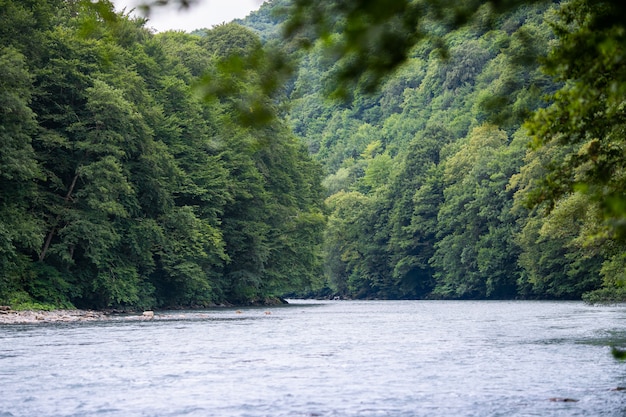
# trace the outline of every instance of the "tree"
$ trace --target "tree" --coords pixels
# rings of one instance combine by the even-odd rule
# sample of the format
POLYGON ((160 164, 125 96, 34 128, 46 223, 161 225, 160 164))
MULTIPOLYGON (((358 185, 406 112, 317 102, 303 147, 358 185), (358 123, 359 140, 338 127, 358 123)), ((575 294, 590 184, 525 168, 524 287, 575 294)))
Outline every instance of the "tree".
POLYGON ((406 61, 414 47, 420 43, 429 42, 443 47, 445 43, 441 35, 470 24, 488 26, 500 14, 524 3, 535 3, 531 1, 507 0, 465 2, 461 4, 444 1, 370 1, 358 0, 341 2, 332 0, 319 1, 297 0, 288 12, 286 31, 288 37, 300 36, 303 40, 302 46, 306 46, 312 39, 323 39, 327 44, 327 49, 338 61, 334 94, 345 97, 358 84, 367 91, 372 91, 393 71, 406 61))
MULTIPOLYGON (((563 212, 580 217, 582 212, 586 224, 578 233, 566 247, 582 251, 586 256, 576 257, 577 262, 593 262, 593 271, 601 270, 605 283, 618 298, 624 298, 620 288, 624 283, 623 273, 615 266, 620 264, 618 252, 623 252, 626 213, 623 192, 625 185, 623 180, 624 162, 623 139, 624 113, 622 106, 626 82, 622 53, 626 42, 623 19, 626 9, 622 3, 613 1, 598 2, 574 1, 563 5, 552 25, 558 40, 544 65, 547 72, 563 84, 552 96, 552 104, 536 113, 527 123, 536 153, 540 158, 550 157, 546 172, 528 187, 525 199, 526 205, 543 208, 563 222, 563 212), (599 250, 589 250, 600 245, 606 250, 603 256, 599 250), (593 235, 588 232, 590 228, 595 231, 593 235)), ((588 289, 593 286, 584 276, 576 276, 576 285, 588 289)), ((577 265, 575 271, 582 271, 577 265)))
POLYGON ((385 215, 380 212, 380 204, 373 197, 369 197, 357 192, 346 192, 342 191, 328 198, 327 203, 331 212, 329 216, 326 238, 325 249, 326 270, 329 275, 329 281, 333 289, 341 295, 362 298, 372 297, 393 298, 397 296, 397 289, 388 280, 389 275, 386 266, 384 245, 378 232, 382 230, 382 219, 385 215))
POLYGON ((29 207, 37 191, 33 181, 41 178, 43 174, 32 145, 31 137, 37 130, 35 115, 30 107, 32 92, 32 79, 28 72, 24 56, 11 46, 0 49, 0 130, 0 271, 0 297, 6 297, 11 289, 15 289, 27 270, 28 258, 23 255, 24 251, 34 250, 42 245, 42 235, 41 222, 29 207))
MULTIPOLYGON (((200 36, 170 33, 156 36, 142 27, 144 21, 114 14, 111 2, 76 1, 59 8, 54 27, 37 26, 33 37, 42 40, 38 54, 24 55, 28 39, 12 39, 12 46, 1 49, 0 111, 0 267, 0 300, 13 305, 100 308, 117 307, 138 308, 211 305, 215 303, 260 301, 297 288, 317 285, 323 224, 320 170, 276 116, 277 100, 256 83, 268 80, 259 66, 272 60, 253 33, 236 24, 200 36), (238 94, 205 101, 192 88, 204 73, 230 65, 216 46, 232 46, 230 35, 242 40, 248 54, 238 72, 223 84, 238 94), (272 116, 263 123, 257 123, 255 105, 272 116), (248 126, 242 126, 242 108, 252 103, 248 126)), ((0 14, 20 26, 46 7, 24 9, 19 2, 11 2, 0 14)), ((11 32, 3 27, 0 35, 11 32)))
POLYGON ((457 145, 460 149, 445 161, 444 182, 444 201, 438 213, 438 240, 435 252, 431 261, 436 270, 435 276, 437 283, 434 293, 444 297, 461 298, 507 298, 515 295, 518 270, 515 265, 516 251, 512 242, 513 235, 509 229, 514 223, 506 218, 511 200, 505 189, 511 172, 516 166, 507 150, 508 137, 505 132, 490 125, 484 125, 473 130, 466 140, 457 145))
POLYGON ((534 204, 546 200, 553 204, 562 197, 573 192, 581 192, 590 196, 591 200, 599 203, 609 231, 619 237, 623 237, 626 214, 623 196, 624 184, 623 180, 624 162, 623 142, 624 112, 621 105, 626 87, 626 75, 624 71, 622 53, 626 41, 622 17, 626 11, 622 3, 609 1, 592 4, 586 1, 576 1, 567 4, 560 11, 559 18, 553 25, 559 39, 559 45, 552 51, 545 66, 551 74, 564 83, 563 87, 555 93, 551 106, 536 113, 528 124, 535 146, 558 146, 568 150, 559 162, 555 160, 546 179, 540 186, 542 196, 535 199, 534 204))
POLYGON ((441 151, 452 139, 452 135, 443 125, 430 126, 422 135, 416 137, 402 156, 399 167, 392 177, 386 198, 391 202, 390 219, 390 238, 388 247, 394 277, 406 290, 407 294, 420 298, 429 295, 434 286, 433 275, 434 271, 429 262, 434 253, 437 228, 437 213, 443 201, 443 193, 441 151))
POLYGON ((5 294, 25 291, 31 298, 93 306, 208 305, 215 302, 263 300, 294 288, 317 287, 324 220, 320 179, 324 168, 330 213, 325 251, 330 285, 343 294, 362 297, 575 297, 604 283, 616 289, 622 282, 624 231, 622 115, 622 6, 614 2, 572 1, 553 14, 550 6, 532 0, 452 3, 443 1, 294 1, 283 17, 269 17, 274 6, 281 9, 287 2, 265 5, 254 23, 270 32, 259 34, 234 23, 190 34, 174 33, 155 35, 142 28, 142 20, 114 14, 110 2, 81 0, 62 4, 50 0, 39 5, 6 1, 0 18, 13 20, 27 35, 3 27, 2 63, 5 111, 2 116, 1 190, 2 230, 1 260, 7 268, 5 294), (543 107, 526 126, 536 146, 525 158, 520 123, 538 107, 543 107), (538 73, 536 57, 545 53, 549 45, 555 45, 544 66, 558 77, 554 80, 538 73), (277 31, 266 23, 286 21, 288 43, 277 49, 277 31), (324 101, 324 83, 345 101, 324 101), (292 72, 291 58, 301 58, 299 71, 292 72), (552 104, 539 101, 544 93, 552 93, 552 104), (544 20, 551 16, 556 41, 544 20), (295 46, 312 45, 307 56, 295 46), (297 141, 306 143, 315 163, 297 141), (300 138, 291 135, 282 115, 300 138))

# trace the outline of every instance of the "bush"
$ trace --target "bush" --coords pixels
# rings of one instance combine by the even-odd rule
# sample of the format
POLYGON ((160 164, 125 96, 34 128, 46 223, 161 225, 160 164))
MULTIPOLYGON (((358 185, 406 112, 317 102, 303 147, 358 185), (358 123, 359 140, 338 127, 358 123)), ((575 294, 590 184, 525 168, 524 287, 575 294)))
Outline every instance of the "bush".
POLYGON ((586 303, 594 305, 602 305, 611 304, 626 303, 626 287, 607 287, 588 292, 583 294, 582 298, 586 303))

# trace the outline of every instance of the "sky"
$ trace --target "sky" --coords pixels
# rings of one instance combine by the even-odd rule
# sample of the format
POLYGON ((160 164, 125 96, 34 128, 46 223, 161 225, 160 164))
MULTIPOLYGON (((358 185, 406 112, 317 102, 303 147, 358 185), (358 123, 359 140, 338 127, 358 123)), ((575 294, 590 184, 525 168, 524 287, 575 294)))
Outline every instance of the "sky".
MULTIPOLYGON (((210 28, 214 25, 232 21, 233 19, 246 17, 249 13, 260 8, 264 0, 196 0, 199 2, 188 9, 183 10, 179 10, 179 6, 170 5, 166 6, 153 8, 149 17, 149 21, 146 26, 156 29, 159 32, 169 30, 182 30, 190 32, 196 29, 205 28, 210 28)), ((125 6, 128 11, 140 4, 149 2, 149 0, 113 0, 117 10, 121 11, 125 6)), ((136 15, 140 15, 138 11, 136 15)))

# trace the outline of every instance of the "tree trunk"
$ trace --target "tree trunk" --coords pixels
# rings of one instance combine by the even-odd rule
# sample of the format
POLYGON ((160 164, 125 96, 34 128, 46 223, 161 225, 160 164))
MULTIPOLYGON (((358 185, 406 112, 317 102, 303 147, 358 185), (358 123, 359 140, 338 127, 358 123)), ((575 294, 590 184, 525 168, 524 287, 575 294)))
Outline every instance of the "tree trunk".
MULTIPOLYGON (((39 255, 39 261, 42 261, 45 257, 50 246, 54 235, 57 229, 57 225, 60 220, 60 215, 58 215, 54 225, 48 234, 46 240, 42 249, 39 255)), ((64 202, 67 203, 70 199, 76 184, 79 175, 78 170, 73 178, 67 193, 64 199, 64 202)))

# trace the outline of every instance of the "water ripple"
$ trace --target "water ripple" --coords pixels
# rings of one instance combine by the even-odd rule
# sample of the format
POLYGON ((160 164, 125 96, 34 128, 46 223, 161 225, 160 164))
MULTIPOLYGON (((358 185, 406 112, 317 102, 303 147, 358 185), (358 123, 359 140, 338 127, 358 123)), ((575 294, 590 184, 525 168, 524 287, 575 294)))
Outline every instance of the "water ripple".
POLYGON ((0 389, 0 417, 61 417, 76 416, 137 417, 189 416, 198 417, 339 417, 558 416, 617 416, 626 413, 626 392, 614 389, 626 385, 624 365, 612 359, 608 346, 626 341, 623 325, 626 311, 621 308, 592 308, 579 303, 525 302, 437 302, 433 301, 301 302, 273 310, 271 316, 258 309, 171 313, 171 319, 139 323, 126 321, 35 327, 13 326, 0 328, 0 378, 5 382, 0 389), (549 401, 567 397, 578 401, 549 401))

